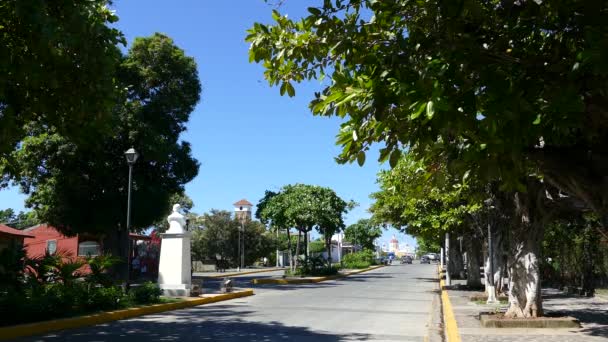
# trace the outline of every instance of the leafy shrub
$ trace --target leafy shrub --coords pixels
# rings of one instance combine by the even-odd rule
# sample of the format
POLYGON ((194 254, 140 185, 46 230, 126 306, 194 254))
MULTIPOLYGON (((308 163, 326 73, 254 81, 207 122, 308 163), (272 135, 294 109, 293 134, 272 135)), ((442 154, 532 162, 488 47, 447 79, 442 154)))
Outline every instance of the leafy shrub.
POLYGON ((121 287, 117 286, 106 287, 90 286, 84 305, 87 310, 108 310, 121 308, 127 306, 128 302, 126 297, 121 287))
POLYGON ((147 282, 139 286, 131 288, 130 293, 131 297, 135 303, 139 304, 158 303, 160 300, 160 295, 162 294, 162 290, 158 286, 158 285, 152 282, 147 282))
POLYGON ((367 249, 362 251, 345 255, 342 260, 342 264, 344 268, 349 269, 357 269, 366 268, 374 264, 375 260, 373 251, 367 249))
POLYGON ((327 267, 325 261, 322 257, 318 256, 316 257, 310 257, 308 261, 302 260, 301 263, 295 271, 286 270, 284 275, 291 276, 325 276, 334 275, 338 273, 338 268, 334 267, 327 267))

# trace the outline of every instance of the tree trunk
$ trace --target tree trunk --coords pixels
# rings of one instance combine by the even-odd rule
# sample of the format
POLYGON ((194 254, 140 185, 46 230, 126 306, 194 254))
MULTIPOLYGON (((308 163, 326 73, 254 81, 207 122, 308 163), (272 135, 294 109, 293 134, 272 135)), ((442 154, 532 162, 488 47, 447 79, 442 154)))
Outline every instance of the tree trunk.
POLYGON ((464 279, 464 263, 462 253, 460 249, 460 242, 455 234, 450 234, 449 262, 450 264, 449 268, 450 276, 454 279, 464 279))
POLYGON ((129 265, 130 261, 128 255, 129 243, 130 243, 128 235, 124 229, 118 228, 116 230, 106 235, 103 240, 103 250, 105 255, 110 255, 121 258, 121 262, 112 267, 112 273, 116 280, 125 281, 128 279, 129 265))
MULTIPOLYGON (((493 225, 491 229, 492 231, 492 249, 493 255, 489 256, 489 248, 486 248, 487 251, 484 263, 484 284, 486 287, 486 292, 489 296, 487 292, 489 288, 489 280, 492 278, 495 289, 495 295, 497 296, 502 293, 502 290, 504 286, 503 276, 506 266, 504 260, 505 250, 504 227, 502 224, 501 220, 492 220, 491 224, 493 225), (492 265, 493 275, 490 274, 490 263, 492 260, 492 265)), ((487 236, 485 242, 487 246, 487 236)))
POLYGON ((291 239, 290 230, 288 227, 287 232, 288 244, 289 258, 289 262, 290 270, 293 271, 294 269, 294 264, 292 248, 291 239))
POLYGON ((540 247, 543 235, 543 228, 539 213, 534 208, 534 204, 531 196, 539 196, 528 186, 529 193, 515 193, 516 216, 518 221, 511 230, 510 249, 508 265, 509 277, 509 307, 504 316, 509 317, 528 318, 542 316, 541 280, 539 267, 540 253, 540 247))
POLYGON ((299 256, 300 256, 300 249, 302 232, 299 230, 298 229, 298 234, 296 248, 296 253, 294 262, 294 266, 292 271, 294 271, 297 269, 299 256))
POLYGON ((480 259, 481 243, 479 238, 476 234, 472 233, 468 233, 464 235, 464 241, 463 241, 466 252, 467 258, 467 286, 470 288, 480 288, 482 287, 480 271, 480 259))
POLYGON ((328 260, 327 258, 328 264, 328 268, 331 268, 332 264, 331 247, 331 235, 329 238, 325 237, 325 242, 326 248, 328 255, 328 260))
POLYGON ((590 297, 593 297, 595 292, 594 265, 594 256, 598 255, 597 252, 597 245, 598 239, 593 230, 588 222, 583 231, 583 269, 581 282, 583 295, 590 297))

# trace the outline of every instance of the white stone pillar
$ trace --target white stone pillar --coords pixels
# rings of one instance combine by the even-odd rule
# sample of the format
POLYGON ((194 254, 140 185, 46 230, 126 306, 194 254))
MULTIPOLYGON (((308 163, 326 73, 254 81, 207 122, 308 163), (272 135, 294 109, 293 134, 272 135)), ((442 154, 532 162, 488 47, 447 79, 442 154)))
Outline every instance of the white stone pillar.
POLYGON ((191 287, 191 250, 190 248, 191 234, 183 229, 186 224, 185 217, 177 211, 181 208, 177 203, 173 208, 173 212, 167 219, 170 225, 169 229, 165 234, 161 234, 161 246, 158 281, 159 287, 163 290, 164 295, 175 296, 189 296, 191 287))

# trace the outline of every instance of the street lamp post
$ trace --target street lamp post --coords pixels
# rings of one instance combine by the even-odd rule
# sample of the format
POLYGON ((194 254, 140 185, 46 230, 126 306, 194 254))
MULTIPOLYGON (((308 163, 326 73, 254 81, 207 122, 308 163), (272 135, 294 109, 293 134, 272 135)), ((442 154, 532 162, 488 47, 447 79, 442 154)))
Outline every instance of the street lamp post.
POLYGON ((139 155, 134 148, 130 148, 125 152, 125 156, 129 167, 128 178, 128 191, 127 208, 126 231, 126 238, 128 242, 127 247, 127 284, 129 284, 131 267, 131 259, 130 261, 131 253, 131 242, 129 238, 130 227, 131 207, 131 198, 132 176, 132 172, 133 166, 137 160, 139 155))
POLYGON ((241 220, 242 239, 241 258, 241 269, 242 271, 245 267, 245 229, 243 220, 241 220))

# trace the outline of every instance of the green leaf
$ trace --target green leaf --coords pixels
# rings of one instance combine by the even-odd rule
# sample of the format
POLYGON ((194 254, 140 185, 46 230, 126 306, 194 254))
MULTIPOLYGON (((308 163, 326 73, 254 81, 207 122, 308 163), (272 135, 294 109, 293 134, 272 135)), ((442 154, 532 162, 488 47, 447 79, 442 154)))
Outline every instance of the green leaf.
POLYGON ((291 97, 295 96, 295 90, 290 82, 285 82, 286 86, 286 90, 289 97, 291 97))
POLYGON ((273 9, 272 12, 272 18, 276 21, 278 21, 279 20, 281 16, 279 12, 278 11, 273 9))
MULTIPOLYGON (((410 119, 413 120, 419 117, 425 109, 427 105, 427 103, 425 102, 420 104, 415 112, 410 115, 410 119)), ((410 107, 411 109, 413 105, 414 106, 415 106, 417 102, 410 107)))
POLYGON ((434 104, 432 100, 430 102, 429 100, 426 106, 426 115, 430 120, 434 115, 434 104))
POLYGON ((287 85, 288 84, 287 82, 283 82, 280 88, 280 95, 283 96, 285 94, 287 85))
POLYGON ((322 11, 320 9, 313 7, 309 7, 307 10, 313 15, 318 16, 322 14, 322 11))
POLYGON ((394 168, 397 164, 401 156, 401 151, 397 149, 396 149, 392 151, 392 152, 389 159, 389 164, 391 168, 394 168))
POLYGON ((538 114, 536 118, 533 122, 534 125, 537 125, 541 123, 541 114, 538 114))
POLYGON ((364 151, 360 151, 357 156, 357 161, 359 166, 363 166, 365 162, 366 156, 365 152, 364 151))

